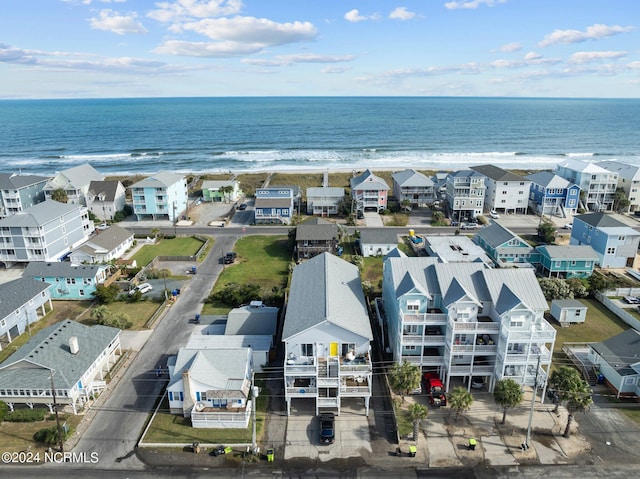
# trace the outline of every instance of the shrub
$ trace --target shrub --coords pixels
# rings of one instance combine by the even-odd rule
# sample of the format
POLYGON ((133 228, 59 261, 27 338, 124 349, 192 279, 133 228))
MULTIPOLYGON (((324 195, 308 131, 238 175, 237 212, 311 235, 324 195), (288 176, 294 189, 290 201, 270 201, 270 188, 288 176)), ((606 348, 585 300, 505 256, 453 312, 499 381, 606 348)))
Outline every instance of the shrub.
MULTIPOLYGON (((34 434, 33 439, 37 442, 43 443, 47 445, 55 445, 59 443, 59 439, 58 430, 57 426, 53 426, 41 429, 34 434)), ((68 428, 66 432, 62 429, 63 441, 65 441, 72 433, 72 429, 68 428)))
POLYGON ((43 421, 47 415, 47 410, 42 408, 34 409, 18 409, 13 411, 6 416, 5 420, 9 422, 30 422, 43 421))
POLYGON ((251 283, 241 284, 232 282, 225 285, 223 289, 209 295, 206 302, 211 303, 218 302, 233 307, 237 307, 243 304, 246 304, 253 300, 262 299, 262 292, 259 285, 251 283))
POLYGON ((5 402, 1 401, 0 402, 0 422, 2 422, 8 414, 9 413, 9 409, 7 404, 5 402))

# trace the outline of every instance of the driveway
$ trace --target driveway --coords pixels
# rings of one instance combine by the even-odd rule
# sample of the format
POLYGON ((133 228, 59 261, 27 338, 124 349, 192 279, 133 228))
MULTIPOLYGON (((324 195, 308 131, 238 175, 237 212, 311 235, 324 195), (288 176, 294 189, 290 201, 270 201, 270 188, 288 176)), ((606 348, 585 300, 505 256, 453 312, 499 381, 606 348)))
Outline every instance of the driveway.
POLYGON ((383 227, 384 225, 382 220, 380 216, 377 212, 364 212, 364 218, 366 227, 383 227))

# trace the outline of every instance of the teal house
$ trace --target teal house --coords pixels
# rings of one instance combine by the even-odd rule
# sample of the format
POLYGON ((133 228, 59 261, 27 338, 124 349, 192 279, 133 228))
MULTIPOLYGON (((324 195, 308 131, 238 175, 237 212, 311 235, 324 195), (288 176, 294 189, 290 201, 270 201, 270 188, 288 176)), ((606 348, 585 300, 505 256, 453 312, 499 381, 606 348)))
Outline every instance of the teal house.
POLYGON ((523 239, 500 224, 495 222, 482 229, 474 236, 473 241, 484 249, 487 254, 494 262, 498 267, 515 266, 519 263, 525 263, 536 264, 539 260, 539 254, 535 251, 534 247, 530 245, 523 239))
POLYGON ((93 294, 96 290, 96 286, 103 283, 107 276, 108 265, 74 265, 69 262, 30 262, 25 269, 23 276, 47 283, 51 285, 50 292, 51 299, 56 300, 94 300, 93 294))
POLYGON ((591 246, 585 245, 546 245, 544 246, 539 246, 535 249, 539 254, 540 262, 538 266, 538 270, 541 275, 547 277, 555 277, 567 279, 572 278, 587 278, 591 276, 595 265, 598 261, 598 256, 591 246))

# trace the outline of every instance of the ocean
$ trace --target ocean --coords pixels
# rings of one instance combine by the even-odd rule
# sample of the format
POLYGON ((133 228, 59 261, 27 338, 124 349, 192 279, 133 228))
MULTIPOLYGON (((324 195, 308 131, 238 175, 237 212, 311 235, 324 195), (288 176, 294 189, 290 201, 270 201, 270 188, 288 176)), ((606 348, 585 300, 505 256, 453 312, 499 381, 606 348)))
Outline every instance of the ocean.
POLYGON ((596 161, 613 159, 640 166, 640 99, 565 99, 382 97, 237 97, 227 98, 81 99, 77 100, 0 100, 0 172, 47 175, 87 162, 106 175, 146 174, 166 170, 186 173, 342 169, 390 169, 451 170, 484 163, 524 170, 554 168, 556 164, 570 157, 596 161))

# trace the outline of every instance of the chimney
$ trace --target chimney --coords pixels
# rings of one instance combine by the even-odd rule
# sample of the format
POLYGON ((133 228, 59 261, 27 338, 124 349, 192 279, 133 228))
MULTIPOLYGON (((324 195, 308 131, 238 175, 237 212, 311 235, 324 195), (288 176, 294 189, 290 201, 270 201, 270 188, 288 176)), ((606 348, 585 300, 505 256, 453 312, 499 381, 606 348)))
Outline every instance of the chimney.
POLYGON ((71 354, 76 355, 78 354, 79 350, 78 338, 75 336, 73 336, 69 338, 69 346, 71 354))

